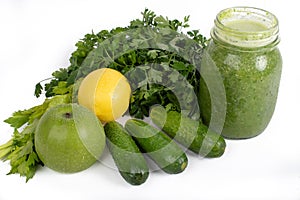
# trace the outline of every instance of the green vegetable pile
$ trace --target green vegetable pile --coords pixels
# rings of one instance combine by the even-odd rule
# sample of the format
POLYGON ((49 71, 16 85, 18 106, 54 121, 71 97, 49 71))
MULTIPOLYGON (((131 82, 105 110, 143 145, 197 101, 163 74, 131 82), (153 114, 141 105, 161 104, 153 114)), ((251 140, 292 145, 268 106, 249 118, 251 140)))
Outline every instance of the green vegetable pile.
MULTIPOLYGON (((161 16, 157 16, 153 11, 146 9, 142 14, 142 19, 138 19, 131 21, 129 27, 118 27, 109 31, 104 29, 98 33, 86 34, 83 39, 76 43, 77 50, 73 52, 70 59, 70 66, 67 68, 62 68, 54 72, 51 81, 43 86, 39 83, 36 85, 35 94, 38 98, 45 90, 45 96, 48 97, 69 93, 68 87, 76 83, 79 79, 95 69, 81 69, 83 63, 88 54, 99 46, 103 41, 126 31, 133 30, 136 32, 134 36, 138 38, 141 33, 135 30, 144 27, 148 27, 157 31, 165 29, 170 29, 174 31, 183 33, 183 29, 188 28, 189 16, 184 17, 183 21, 176 20, 170 20, 161 16)), ((114 69, 124 74, 141 65, 151 63, 157 63, 161 65, 166 65, 178 71, 182 77, 186 79, 194 88, 195 93, 198 94, 198 90, 200 75, 196 68, 190 63, 174 53, 159 49, 137 49, 124 54, 117 58, 113 58, 113 62, 109 63, 106 67, 114 69)), ((172 110, 181 111, 180 105, 175 96, 170 90, 161 85, 147 84, 138 89, 133 92, 129 110, 131 116, 138 118, 142 118, 149 115, 149 107, 158 103, 172 110)), ((200 34, 198 30, 187 31, 187 35, 197 43, 199 44, 199 48, 206 47, 207 39, 200 34)), ((153 79, 157 80, 162 79, 161 73, 152 73, 153 79)), ((180 77, 172 77, 172 83, 177 83, 180 77)), ((122 41, 114 41, 110 45, 118 45, 122 41)), ((193 105, 194 101, 189 103, 193 105)), ((165 43, 168 41, 160 41, 165 43)), ((146 71, 148 69, 142 69, 146 71)))
MULTIPOLYGON (((76 92, 81 80, 88 72, 83 72, 80 68, 91 51, 97 48, 103 42, 116 35, 126 31, 144 27, 149 27, 156 31, 168 29, 183 34, 196 42, 201 49, 205 47, 208 40, 196 30, 188 31, 184 34, 184 30, 189 27, 189 16, 184 17, 183 21, 176 20, 171 20, 166 17, 158 16, 152 11, 145 9, 142 13, 142 19, 136 19, 130 22, 130 25, 126 27, 120 27, 110 30, 103 30, 97 33, 92 32, 86 35, 74 45, 78 48, 71 54, 70 60, 70 66, 66 68, 61 68, 53 73, 51 79, 43 85, 43 81, 36 84, 34 93, 36 97, 40 97, 42 94, 46 96, 43 104, 24 110, 17 111, 9 118, 4 121, 14 128, 12 139, 0 147, 0 159, 6 161, 10 161, 11 169, 9 174, 18 174, 25 177, 27 181, 34 176, 38 166, 43 164, 37 155, 34 144, 34 134, 39 120, 48 109, 54 106, 62 104, 76 102, 76 92)), ((179 72, 178 76, 172 76, 170 81, 175 83, 180 80, 179 76, 183 76, 193 88, 193 92, 198 95, 200 75, 198 70, 188 61, 172 52, 160 49, 140 49, 127 52, 119 57, 115 58, 107 67, 117 70, 124 74, 138 66, 151 63, 156 63, 167 66, 179 72)), ((166 87, 156 84, 152 84, 148 83, 134 90, 132 96, 129 107, 129 114, 133 117, 142 119, 149 116, 151 106, 155 104, 159 104, 166 108, 167 112, 171 110, 180 112, 181 110, 178 100, 172 91, 166 87)), ((159 79, 163 79, 162 75, 156 73, 153 78, 159 79)), ((191 106, 190 111, 195 103, 195 102, 187 100, 187 104, 191 106)))

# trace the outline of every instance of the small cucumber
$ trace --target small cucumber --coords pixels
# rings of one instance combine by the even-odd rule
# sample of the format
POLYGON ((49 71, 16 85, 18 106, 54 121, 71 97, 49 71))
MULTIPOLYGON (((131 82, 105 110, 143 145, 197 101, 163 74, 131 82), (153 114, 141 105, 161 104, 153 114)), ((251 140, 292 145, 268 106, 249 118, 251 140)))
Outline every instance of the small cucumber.
POLYGON ((186 155, 181 148, 177 145, 175 141, 162 132, 141 120, 134 119, 130 119, 125 123, 125 128, 132 136, 142 150, 149 155, 149 156, 161 169, 167 173, 172 174, 177 174, 182 172, 186 167, 188 163, 188 160, 186 155))
POLYGON ((176 141, 192 151, 202 156, 211 158, 218 157, 222 156, 225 150, 226 146, 225 140, 221 135, 210 130, 203 124, 199 121, 194 120, 184 116, 177 112, 173 111, 166 112, 164 108, 160 106, 156 106, 151 109, 150 115, 152 122, 160 128, 172 138, 174 138, 176 141))
POLYGON ((107 123, 104 127, 105 133, 107 137, 107 144, 108 148, 112 155, 114 161, 122 177, 129 183, 133 185, 140 185, 144 183, 147 179, 149 175, 149 169, 145 159, 138 147, 132 138, 124 128, 117 122, 113 121, 107 123))

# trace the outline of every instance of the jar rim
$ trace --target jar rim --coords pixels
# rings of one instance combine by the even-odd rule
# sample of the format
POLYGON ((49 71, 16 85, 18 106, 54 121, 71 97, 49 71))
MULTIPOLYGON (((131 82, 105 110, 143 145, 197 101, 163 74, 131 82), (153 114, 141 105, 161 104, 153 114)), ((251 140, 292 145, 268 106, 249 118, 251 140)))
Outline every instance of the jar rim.
POLYGON ((221 10, 217 15, 216 19, 221 26, 224 26, 225 29, 231 29, 232 31, 236 31, 242 33, 248 31, 245 31, 238 29, 229 28, 222 22, 227 19, 225 18, 234 17, 232 16, 236 13, 240 14, 243 13, 249 16, 251 15, 249 14, 254 14, 258 16, 256 17, 260 17, 264 19, 262 20, 269 20, 263 22, 268 22, 270 23, 266 30, 256 31, 254 32, 269 32, 271 28, 272 29, 277 29, 278 27, 279 22, 276 16, 270 12, 260 8, 252 7, 244 7, 238 6, 236 7, 232 7, 221 10))
POLYGON ((235 45, 239 46, 254 47, 265 46, 268 44, 272 43, 279 38, 279 23, 277 17, 273 14, 265 10, 259 8, 251 7, 231 7, 221 10, 217 15, 215 21, 215 25, 213 29, 211 34, 213 38, 215 37, 219 38, 225 42, 235 45), (260 24, 263 29, 259 29, 252 30, 249 28, 240 28, 229 26, 230 22, 234 22, 239 20, 243 20, 248 23, 251 21, 254 23, 260 24))

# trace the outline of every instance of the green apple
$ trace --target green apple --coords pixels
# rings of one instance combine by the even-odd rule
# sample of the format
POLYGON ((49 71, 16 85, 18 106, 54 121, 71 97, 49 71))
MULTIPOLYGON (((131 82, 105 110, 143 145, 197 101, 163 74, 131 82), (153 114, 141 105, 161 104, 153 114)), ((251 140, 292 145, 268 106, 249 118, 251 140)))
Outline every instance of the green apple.
POLYGON ((103 126, 96 116, 89 110, 77 104, 63 104, 49 109, 41 118, 37 126, 35 134, 35 147, 38 155, 42 162, 49 168, 62 173, 75 173, 87 169, 99 159, 103 152, 105 145, 105 135, 103 126))

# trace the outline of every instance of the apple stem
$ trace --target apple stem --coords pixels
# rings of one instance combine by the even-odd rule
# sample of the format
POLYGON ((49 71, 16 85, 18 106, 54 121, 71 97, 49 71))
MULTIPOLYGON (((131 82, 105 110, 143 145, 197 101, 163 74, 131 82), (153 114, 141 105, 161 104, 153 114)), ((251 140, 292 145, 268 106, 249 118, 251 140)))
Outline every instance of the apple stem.
POLYGON ((72 118, 72 113, 68 112, 64 114, 64 118, 65 117, 69 119, 72 118))

